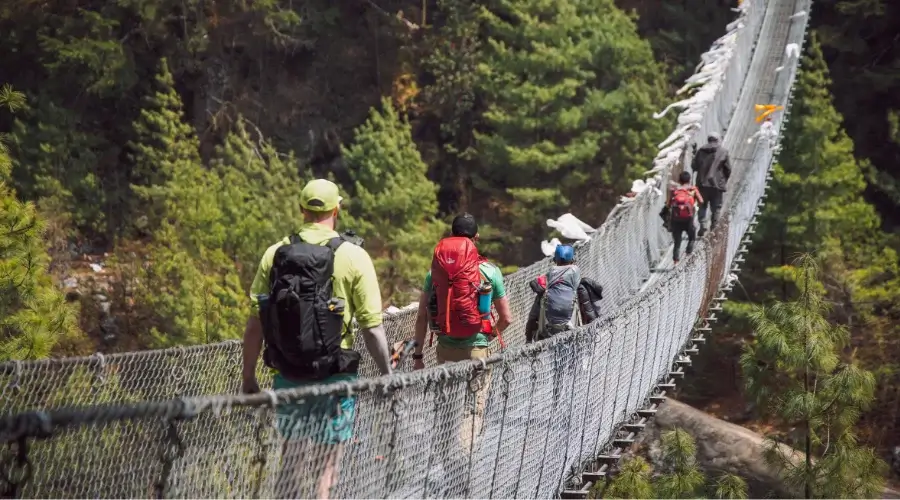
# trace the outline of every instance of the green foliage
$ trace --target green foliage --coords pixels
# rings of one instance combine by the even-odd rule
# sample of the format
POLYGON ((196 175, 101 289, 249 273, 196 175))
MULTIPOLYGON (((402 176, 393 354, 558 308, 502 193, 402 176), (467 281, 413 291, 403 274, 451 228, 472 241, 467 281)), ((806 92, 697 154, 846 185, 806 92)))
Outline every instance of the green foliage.
POLYGON ((137 81, 133 65, 118 38, 121 27, 119 20, 115 18, 116 10, 115 2, 107 2, 105 6, 98 11, 78 7, 70 16, 50 16, 49 24, 37 32, 38 45, 45 56, 41 59, 45 70, 52 74, 66 74, 78 82, 78 86, 93 94, 104 96, 127 89, 137 81))
POLYGON ((900 181, 895 167, 900 150, 900 143, 893 140, 891 116, 900 110, 900 96, 896 91, 899 80, 897 70, 900 58, 896 50, 896 34, 900 25, 900 4, 889 0, 837 0, 821 3, 811 21, 822 45, 834 79, 833 92, 837 107, 846 116, 847 128, 857 146, 857 154, 874 165, 869 185, 869 199, 876 202, 889 227, 895 227, 898 222, 895 208, 900 204, 900 181))
POLYGON ((693 73, 702 53, 708 50, 711 43, 722 35, 728 22, 733 21, 734 12, 719 5, 715 8, 710 8, 706 0, 661 0, 652 3, 632 0, 620 0, 616 3, 624 10, 635 9, 638 16, 637 23, 640 34, 649 41, 659 62, 668 70, 673 90, 679 88, 684 80, 693 73))
POLYGON ((245 123, 242 119, 236 123, 234 129, 227 135, 223 144, 217 148, 210 165, 213 176, 218 179, 219 188, 217 192, 218 203, 221 208, 220 221, 225 229, 222 251, 238 265, 242 283, 248 288, 255 273, 262 251, 277 240, 295 230, 302 219, 299 203, 300 192, 305 182, 298 173, 297 161, 293 155, 281 155, 270 142, 261 137, 254 141, 247 130, 245 123))
POLYGON ((864 200, 862 195, 866 185, 862 172, 864 168, 857 164, 853 155, 853 143, 841 127, 842 117, 833 106, 829 89, 831 82, 821 51, 815 37, 811 37, 808 50, 796 87, 796 102, 792 109, 792 116, 786 130, 784 149, 787 153, 780 158, 779 167, 776 171, 777 180, 775 197, 780 200, 790 197, 790 203, 795 209, 781 213, 786 227, 786 238, 793 247, 801 250, 818 249, 840 253, 851 259, 860 260, 855 247, 877 238, 880 221, 873 207, 864 200))
POLYGON ((443 211, 475 211, 474 191, 470 181, 471 173, 479 171, 473 131, 480 122, 480 107, 477 97, 478 77, 477 67, 482 57, 483 41, 480 35, 479 5, 466 0, 437 0, 431 30, 426 33, 423 43, 427 51, 421 63, 423 78, 433 80, 430 84, 424 85, 418 99, 424 112, 420 119, 426 127, 436 129, 437 138, 432 149, 420 140, 423 155, 431 168, 429 177, 437 182, 443 211))
POLYGON ((716 480, 715 487, 715 497, 721 499, 744 499, 748 498, 748 487, 746 481, 739 476, 727 473, 722 475, 716 480))
MULTIPOLYGON (((229 180, 226 162, 218 165, 226 176, 220 178, 200 163, 197 139, 190 127, 183 123, 180 98, 172 86, 173 82, 164 58, 155 82, 155 89, 134 125, 136 139, 131 144, 134 178, 140 183, 132 186, 142 201, 134 206, 148 222, 140 229, 152 232, 152 238, 142 255, 144 262, 135 280, 135 298, 139 316, 150 331, 150 345, 163 346, 209 342, 238 336, 241 320, 249 312, 234 264, 225 253, 225 245, 237 227, 228 219, 222 205, 231 201, 222 199, 224 181, 229 180)), ((224 193, 234 195, 234 191, 224 193)))
POLYGON ((0 277, 0 361, 15 359, 34 359, 46 357, 61 338, 75 331, 76 326, 75 317, 71 308, 60 291, 55 287, 47 271, 48 257, 42 241, 43 222, 37 215, 33 204, 19 202, 6 184, 2 183, 0 187, 0 277))
MULTIPOLYGON (((767 198, 767 203, 748 262, 750 266, 741 280, 752 302, 765 303, 776 299, 787 300, 797 293, 789 257, 798 252, 815 252, 820 258, 822 284, 827 290, 827 298, 839 306, 829 311, 829 319, 850 325, 860 360, 868 369, 877 370, 882 405, 870 412, 868 418, 878 422, 874 427, 885 436, 896 434, 897 425, 889 388, 896 387, 900 377, 895 370, 883 370, 900 352, 900 344, 896 340, 897 303, 900 298, 900 273, 895 240, 880 231, 881 222, 873 206, 864 200, 866 163, 855 160, 853 143, 842 128, 842 116, 836 110, 829 90, 832 84, 817 37, 812 36, 796 83, 791 118, 784 130, 784 145, 767 198)), ((738 331, 751 331, 752 307, 729 303, 726 310, 738 320, 731 320, 728 326, 738 331)))
POLYGON ((241 336, 241 325, 249 313, 242 286, 230 262, 221 255, 221 251, 206 251, 199 255, 182 247, 173 227, 167 225, 155 235, 156 241, 148 246, 139 272, 131 277, 134 289, 136 323, 150 333, 145 342, 148 346, 155 347, 208 343, 241 336))
MULTIPOLYGON (((55 286, 47 270, 49 260, 42 237, 44 223, 38 216, 33 204, 20 202, 6 182, 11 163, 7 153, 4 137, 0 137, 0 222, 0 361, 45 358, 63 337, 76 334, 75 312, 55 286)), ((24 95, 14 91, 7 84, 0 88, 0 107, 15 111, 24 106, 24 95)))
POLYGON ((660 437, 662 457, 660 470, 655 474, 651 474, 651 467, 642 457, 637 456, 626 459, 603 493, 604 498, 635 498, 639 499, 662 498, 698 498, 708 489, 714 489, 715 498, 747 498, 747 483, 738 476, 726 473, 719 476, 714 483, 707 484, 707 479, 697 464, 696 455, 696 444, 692 436, 682 429, 677 428, 663 432, 660 437))
POLYGON ((644 458, 637 456, 623 461, 618 472, 603 494, 603 498, 624 498, 647 499, 654 498, 653 489, 651 482, 651 468, 644 458))
POLYGON ((881 494, 886 466, 872 450, 858 445, 854 430, 861 412, 869 408, 874 399, 875 381, 873 374, 850 362, 842 362, 839 355, 849 341, 847 329, 828 320, 829 305, 825 299, 824 288, 818 280, 818 265, 810 255, 804 255, 794 265, 791 278, 797 285, 799 296, 794 300, 758 308, 752 317, 756 333, 756 340, 745 348, 740 360, 748 395, 768 414, 776 416, 790 425, 803 427, 805 434, 800 441, 808 455, 806 461, 798 460, 773 443, 767 459, 785 470, 786 483, 795 488, 805 488, 807 497, 846 498, 873 497, 881 494))
MULTIPOLYGON (((20 92, 15 91, 9 84, 4 84, 0 89, 0 106, 5 107, 14 112, 25 106, 25 96, 20 92)), ((7 141, 11 138, 7 135, 3 133, 0 137, 0 181, 7 181, 12 167, 12 162, 9 155, 9 151, 7 141)))
POLYGON ((696 445, 692 437, 685 431, 681 429, 674 429, 662 433, 661 438, 664 472, 655 480, 657 496, 661 498, 693 498, 697 496, 696 492, 703 486, 705 479, 696 462, 696 445))
MULTIPOLYGON (((133 125, 134 139, 128 145, 130 153, 132 188, 137 195, 131 207, 140 229, 152 232, 162 224, 165 216, 170 214, 172 222, 181 224, 192 221, 176 220, 174 211, 187 208, 185 204, 180 204, 175 200, 187 201, 185 190, 194 190, 203 175, 198 148, 199 143, 192 128, 183 121, 182 101, 174 87, 174 81, 165 58, 162 58, 158 74, 154 77, 153 91, 146 96, 138 118, 133 125), (178 197, 174 191, 181 191, 182 196, 178 197)), ((202 231, 211 235, 217 232, 207 225, 202 231)), ((214 217, 208 217, 206 222, 218 224, 214 217)))
POLYGON ((385 295, 402 304, 412 296, 412 287, 417 287, 430 262, 430 252, 444 228, 433 219, 437 210, 436 187, 427 177, 427 166, 423 161, 412 139, 409 122, 398 115, 389 100, 384 98, 380 110, 372 109, 368 120, 356 130, 353 143, 341 151, 355 181, 355 193, 350 212, 357 222, 360 234, 366 238, 368 249, 374 260, 385 295))
POLYGON ((435 81, 423 90, 423 99, 440 122, 440 129, 442 136, 442 147, 456 160, 470 159, 473 152, 471 130, 478 78, 478 65, 482 43, 478 36, 478 5, 462 0, 438 0, 436 6, 442 21, 430 35, 427 41, 430 51, 423 64, 423 70, 429 73, 435 81))
POLYGON ((498 0, 481 10, 488 35, 484 58, 478 66, 478 90, 487 104, 483 126, 476 134, 481 171, 471 173, 474 187, 501 201, 498 225, 510 235, 521 235, 532 241, 543 235, 538 229, 545 218, 554 216, 571 204, 587 221, 612 204, 597 195, 598 189, 619 191, 628 187, 633 176, 647 169, 654 142, 660 138, 664 124, 651 118, 653 106, 660 101, 663 81, 648 44, 637 37, 634 22, 609 0, 516 1, 498 0))
MULTIPOLYGON (((14 180, 17 190, 26 199, 36 200, 43 213, 55 223, 66 228, 68 235, 97 233, 102 234, 105 230, 108 195, 116 196, 116 191, 112 189, 104 190, 97 166, 100 162, 99 152, 110 146, 102 137, 86 132, 79 122, 77 114, 58 105, 44 95, 38 94, 35 106, 24 109, 22 115, 14 124, 12 135, 14 139, 14 180)), ((121 186, 120 195, 127 186, 121 186)))

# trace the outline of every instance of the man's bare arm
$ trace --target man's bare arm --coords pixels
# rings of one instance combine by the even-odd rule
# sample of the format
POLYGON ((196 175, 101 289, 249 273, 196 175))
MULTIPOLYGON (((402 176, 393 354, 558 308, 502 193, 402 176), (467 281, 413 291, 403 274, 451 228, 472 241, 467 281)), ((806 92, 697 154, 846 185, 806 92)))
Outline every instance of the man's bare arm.
POLYGON ((423 352, 428 327, 427 294, 423 291, 419 297, 417 316, 415 324, 414 337, 416 344, 414 352, 416 354, 422 354, 423 352))
POLYGON ((373 358, 380 371, 383 375, 391 373, 391 368, 390 353, 383 324, 369 328, 361 328, 361 332, 364 338, 368 351, 373 358))
POLYGON ((495 301, 494 303, 499 316, 495 328, 501 333, 508 328, 512 321, 511 313, 508 299, 506 296, 495 301))
POLYGON ((262 350, 263 340, 262 324, 258 316, 254 314, 248 318, 243 338, 243 363, 242 372, 244 381, 255 380, 256 368, 256 364, 262 350))

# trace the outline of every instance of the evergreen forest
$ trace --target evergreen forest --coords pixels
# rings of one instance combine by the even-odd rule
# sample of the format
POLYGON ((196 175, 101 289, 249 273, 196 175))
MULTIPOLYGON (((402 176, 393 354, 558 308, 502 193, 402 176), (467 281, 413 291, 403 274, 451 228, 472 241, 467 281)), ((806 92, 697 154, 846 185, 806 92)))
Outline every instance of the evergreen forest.
MULTIPOLYGON (((568 212, 596 227, 650 165, 675 123, 673 116, 655 119, 733 17, 733 0, 256 0, 20 0, 0 2, 0 343, 0 361, 111 353, 240 339, 250 308, 247 292, 263 250, 295 229, 302 218, 297 200, 305 181, 322 176, 336 181, 346 202, 339 224, 361 235, 378 271, 384 305, 402 307, 417 297, 433 248, 456 213, 471 212, 480 224, 479 250, 508 273, 543 257, 538 243, 550 234, 544 221, 568 212)), ((712 342, 723 360, 697 364, 698 380, 737 376, 728 388, 699 383, 679 396, 703 409, 727 399, 752 406, 744 420, 767 426, 798 448, 823 432, 843 436, 836 448, 808 448, 821 459, 790 476, 801 488, 815 477, 815 496, 878 497, 893 447, 900 446, 900 48, 900 1, 817 0, 772 187, 738 285, 725 311, 726 338, 712 342), (789 317, 808 317, 821 341, 821 358, 809 361, 828 388, 772 395, 809 368, 789 353, 796 334, 789 317), (855 491, 821 469, 829 465, 866 483, 855 491)), ((626 465, 611 495, 625 497, 746 496, 740 477, 702 477, 684 457, 654 483, 642 458, 626 465)), ((662 439, 671 456, 692 456, 695 445, 676 430, 662 439)))

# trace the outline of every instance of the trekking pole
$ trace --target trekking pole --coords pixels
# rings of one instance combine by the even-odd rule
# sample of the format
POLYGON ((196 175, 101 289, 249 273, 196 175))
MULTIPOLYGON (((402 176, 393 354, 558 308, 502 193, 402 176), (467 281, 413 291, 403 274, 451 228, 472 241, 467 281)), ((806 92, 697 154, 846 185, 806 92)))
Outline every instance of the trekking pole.
POLYGON ((393 345, 391 355, 392 369, 396 369, 402 362, 414 349, 417 345, 416 339, 409 339, 393 345))

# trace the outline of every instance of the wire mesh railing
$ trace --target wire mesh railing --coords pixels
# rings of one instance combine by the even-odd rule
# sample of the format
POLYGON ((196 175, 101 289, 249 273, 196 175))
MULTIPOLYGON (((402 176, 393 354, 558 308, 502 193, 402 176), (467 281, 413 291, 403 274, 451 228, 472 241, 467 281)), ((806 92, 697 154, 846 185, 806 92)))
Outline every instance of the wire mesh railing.
MULTIPOLYGON (((485 360, 435 366, 433 349, 426 349, 427 370, 328 385, 239 396, 241 342, 83 358, 0 364, 0 389, 3 398, 0 437, 11 455, 0 459, 0 481, 13 495, 28 497, 310 497, 329 489, 331 496, 361 498, 552 497, 581 467, 607 447, 617 428, 642 406, 688 340, 698 315, 703 315, 733 263, 764 191, 774 151, 766 144, 746 142, 755 130, 751 113, 755 102, 787 105, 798 62, 783 60, 786 43, 802 44, 808 16, 791 17, 797 10, 809 10, 811 0, 744 0, 737 20, 709 52, 706 80, 679 115, 679 131, 662 145, 647 189, 619 205, 578 253, 583 275, 596 279, 605 287, 605 314, 594 323, 538 343, 524 344, 524 320, 532 300, 527 282, 550 266, 546 259, 505 277, 515 323, 504 333, 508 347, 485 360), (665 198, 663 191, 671 173, 690 159, 689 144, 713 131, 725 132, 725 143, 732 151, 734 173, 719 225, 674 269, 670 264, 671 239, 658 215, 665 198)), ((412 337, 415 305, 384 318, 392 342, 412 337)), ((362 375, 374 375, 372 362, 362 366, 362 375)))

